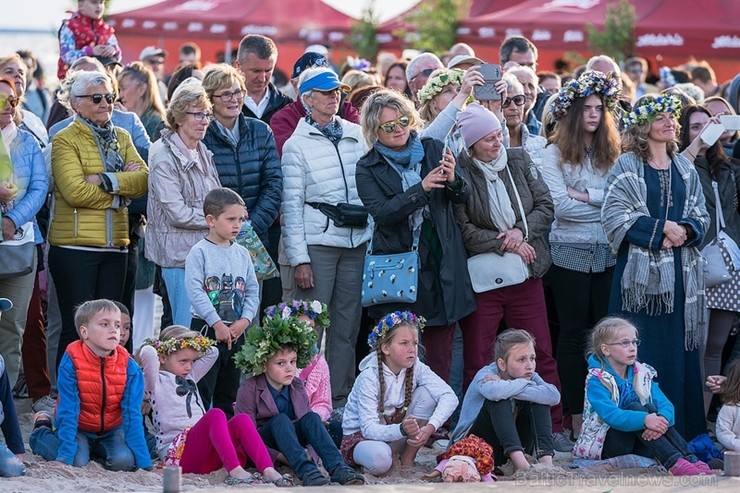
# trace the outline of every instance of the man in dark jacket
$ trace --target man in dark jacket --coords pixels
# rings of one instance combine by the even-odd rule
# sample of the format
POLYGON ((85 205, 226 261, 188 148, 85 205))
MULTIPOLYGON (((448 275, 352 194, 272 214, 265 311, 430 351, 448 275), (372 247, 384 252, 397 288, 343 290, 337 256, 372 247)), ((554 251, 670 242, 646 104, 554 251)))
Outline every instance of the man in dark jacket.
POLYGON ((276 44, 269 38, 261 35, 251 34, 244 37, 241 41, 238 49, 237 60, 238 66, 245 79, 247 93, 242 111, 245 116, 259 119, 268 124, 272 116, 280 109, 292 102, 291 98, 279 91, 275 85, 271 82, 272 74, 276 64, 278 54, 276 44))

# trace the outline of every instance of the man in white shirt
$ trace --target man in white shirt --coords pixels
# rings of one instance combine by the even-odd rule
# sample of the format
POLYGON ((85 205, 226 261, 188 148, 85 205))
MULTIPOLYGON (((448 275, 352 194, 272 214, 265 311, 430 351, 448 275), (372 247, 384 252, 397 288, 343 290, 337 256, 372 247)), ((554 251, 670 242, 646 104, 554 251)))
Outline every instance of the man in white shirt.
POLYGON ((273 114, 283 107, 292 102, 292 99, 280 92, 271 81, 272 75, 277 59, 278 54, 276 45, 270 38, 260 35, 253 35, 249 34, 242 39, 239 46, 237 58, 238 67, 245 79, 247 94, 244 100, 243 114, 248 117, 257 118, 268 124, 273 114))

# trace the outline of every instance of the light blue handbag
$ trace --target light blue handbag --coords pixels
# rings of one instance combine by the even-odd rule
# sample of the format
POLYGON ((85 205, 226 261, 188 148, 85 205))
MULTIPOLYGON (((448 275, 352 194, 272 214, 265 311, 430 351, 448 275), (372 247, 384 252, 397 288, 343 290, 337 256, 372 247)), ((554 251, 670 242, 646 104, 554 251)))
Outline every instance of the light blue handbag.
POLYGON ((420 266, 420 260, 418 249, 421 228, 419 226, 414 234, 411 251, 407 252, 391 254, 372 254, 373 240, 370 240, 364 262, 362 289, 362 305, 366 307, 383 304, 394 303, 413 303, 417 300, 418 274, 420 266))

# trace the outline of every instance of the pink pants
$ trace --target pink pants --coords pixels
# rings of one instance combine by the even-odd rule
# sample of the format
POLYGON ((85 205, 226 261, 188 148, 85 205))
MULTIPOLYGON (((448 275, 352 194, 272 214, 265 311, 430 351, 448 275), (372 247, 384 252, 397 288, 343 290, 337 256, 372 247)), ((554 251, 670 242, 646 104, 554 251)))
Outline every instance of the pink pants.
MULTIPOLYGON (((502 318, 508 328, 524 329, 532 335, 536 342, 537 372, 547 382, 554 385, 560 390, 560 382, 556 364, 552 354, 552 345, 547 316, 542 279, 532 278, 520 284, 486 292, 474 294, 478 310, 460 321, 463 339, 464 373, 463 378, 465 390, 480 369, 494 360, 493 355, 495 342, 502 318)), ((551 407, 552 427, 554 432, 562 431, 562 403, 551 407)))
POLYGON ((239 466, 245 466, 247 457, 252 460, 260 474, 268 467, 274 467, 269 453, 249 416, 245 414, 238 414, 228 421, 224 412, 220 409, 215 408, 208 411, 188 432, 183 453, 180 462, 183 473, 208 474, 224 467, 228 473, 239 466))

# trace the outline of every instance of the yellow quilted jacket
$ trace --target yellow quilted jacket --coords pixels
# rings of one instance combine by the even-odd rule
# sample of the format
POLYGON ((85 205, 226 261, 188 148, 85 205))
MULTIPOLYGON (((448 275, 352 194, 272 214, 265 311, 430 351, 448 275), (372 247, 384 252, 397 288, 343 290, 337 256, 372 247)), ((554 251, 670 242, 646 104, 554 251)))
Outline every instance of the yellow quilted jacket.
MULTIPOLYGON (((56 246, 76 246, 125 248, 129 245, 127 207, 113 208, 115 196, 84 180, 85 176, 99 174, 105 172, 102 156, 89 127, 76 119, 72 124, 57 134, 52 143, 52 171, 54 182, 54 210, 50 228, 49 243, 56 246)), ((128 133, 118 126, 117 131, 120 151, 124 163, 135 162, 142 166, 138 171, 115 173, 119 186, 118 195, 128 198, 143 196, 147 190, 148 168, 137 152, 128 133)))

